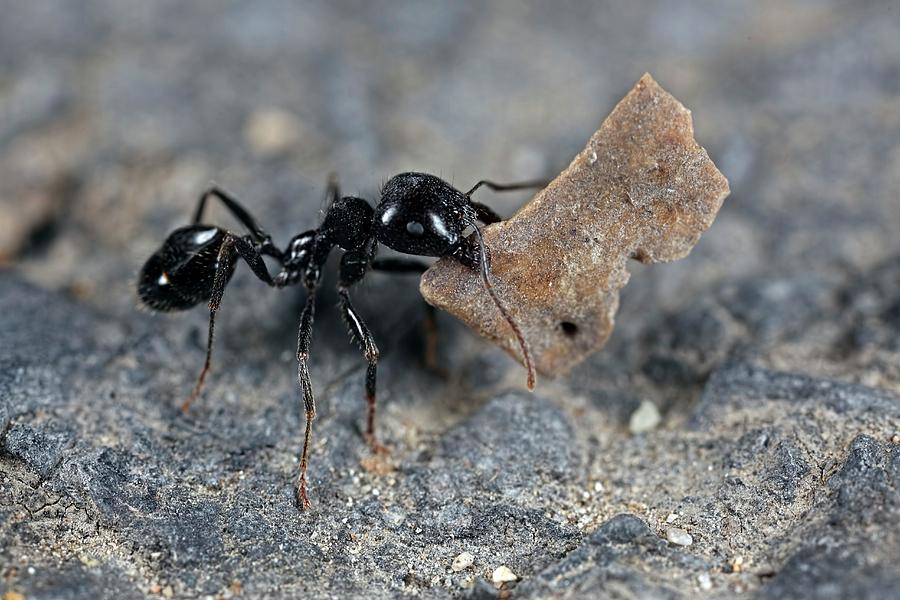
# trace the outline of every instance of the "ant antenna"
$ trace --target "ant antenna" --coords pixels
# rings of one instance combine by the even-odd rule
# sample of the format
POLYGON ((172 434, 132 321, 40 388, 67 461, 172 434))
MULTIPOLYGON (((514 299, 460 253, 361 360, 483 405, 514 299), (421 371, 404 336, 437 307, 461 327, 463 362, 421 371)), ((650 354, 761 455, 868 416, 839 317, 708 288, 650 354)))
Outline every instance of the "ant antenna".
POLYGON ((474 231, 479 242, 480 262, 480 271, 484 286, 498 309, 513 331, 520 347, 527 372, 527 386, 530 392, 534 390, 536 379, 535 372, 529 347, 520 328, 505 307, 496 293, 490 273, 486 248, 482 234, 477 225, 472 223, 474 231))

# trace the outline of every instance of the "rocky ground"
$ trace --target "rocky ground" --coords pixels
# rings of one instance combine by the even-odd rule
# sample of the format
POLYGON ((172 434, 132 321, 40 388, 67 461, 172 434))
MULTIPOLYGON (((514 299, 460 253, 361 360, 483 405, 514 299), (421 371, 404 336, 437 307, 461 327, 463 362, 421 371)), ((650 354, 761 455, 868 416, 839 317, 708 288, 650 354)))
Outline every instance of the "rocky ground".
MULTIPOLYGON (((747 597, 884 598, 900 585, 900 146, 900 11, 890 2, 755 2, 627 5, 454 2, 435 10, 419 3, 192 3, 107 1, 0 3, 0 254, 7 267, 0 275, 0 586, 5 598, 271 597, 346 598, 747 597), (421 304, 415 279, 371 275, 355 294, 380 343, 380 426, 391 457, 373 461, 362 438, 364 360, 347 341, 330 292, 321 295, 311 369, 320 404, 310 465, 312 512, 298 514, 292 497, 302 430, 293 352, 302 291, 270 292, 242 270, 228 289, 220 319, 214 366, 206 391, 187 417, 178 410, 203 360, 204 310, 163 317, 135 310, 134 274, 169 231, 187 220, 195 197, 213 178, 245 200, 280 242, 318 222, 327 172, 339 171, 346 191, 374 198, 381 182, 399 170, 430 170, 464 187, 483 177, 510 180, 553 174, 568 163, 616 102, 646 70, 693 111, 697 137, 730 180, 732 191, 716 222, 687 260, 667 265, 634 266, 610 344, 568 376, 525 393, 522 368, 444 314, 439 322, 447 379, 422 367, 421 304)), ((506 215, 526 198, 485 196, 506 215)))

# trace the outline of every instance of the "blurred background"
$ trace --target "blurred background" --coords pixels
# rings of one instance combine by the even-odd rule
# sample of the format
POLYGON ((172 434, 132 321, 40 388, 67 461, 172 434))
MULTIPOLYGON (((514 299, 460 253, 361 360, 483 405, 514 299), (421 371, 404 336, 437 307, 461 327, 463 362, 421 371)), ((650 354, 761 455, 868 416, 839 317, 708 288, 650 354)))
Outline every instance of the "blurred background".
MULTIPOLYGON (((682 430, 711 376, 730 361, 900 393, 900 5, 894 0, 731 0, 719 2, 537 1, 457 2, 292 1, 0 0, 0 258, 5 272, 0 287, 30 283, 14 320, 38 323, 61 295, 96 320, 67 334, 47 324, 31 346, 27 323, 17 328, 15 352, 40 354, 55 343, 80 353, 79 343, 105 348, 102 375, 71 365, 78 394, 34 395, 21 380, 4 389, 27 399, 8 414, 54 405, 51 417, 79 424, 71 439, 100 444, 107 431, 134 465, 151 459, 136 440, 154 439, 164 473, 179 460, 175 476, 159 486, 225 477, 228 510, 249 511, 227 494, 245 484, 228 478, 252 456, 260 477, 246 497, 265 500, 258 513, 294 536, 304 527, 287 513, 300 417, 292 356, 303 292, 268 290, 240 266, 220 311, 216 356, 198 431, 168 431, 202 361, 207 316, 203 308, 164 318, 136 310, 135 277, 141 265, 173 229, 188 222, 200 192, 213 180, 242 200, 280 243, 319 223, 327 174, 338 173, 344 191, 376 201, 381 183, 408 169, 435 173, 464 189, 482 178, 507 181, 553 176, 566 165, 645 71, 693 112, 696 138, 730 182, 732 191, 716 221, 687 259, 650 267, 634 264, 610 346, 563 379, 538 388, 579 423, 588 480, 607 481, 581 526, 591 529, 619 510, 635 510, 634 499, 662 507, 668 496, 695 494, 708 471, 680 472, 669 447, 721 450, 753 427, 769 427, 784 414, 772 405, 703 446, 682 430), (661 413, 666 439, 629 437, 629 416, 647 400, 661 413), (234 455, 216 431, 247 445, 234 455), (86 417, 77 408, 89 403, 108 416, 86 417)), ((504 386, 523 386, 522 368, 444 314, 440 319, 442 354, 451 371, 451 384, 422 371, 417 279, 374 274, 354 293, 383 350, 380 375, 385 432, 399 462, 429 459, 419 451, 504 386)), ((320 498, 358 493, 345 469, 358 468, 362 357, 349 343, 334 308, 336 295, 322 293, 311 374, 323 398, 313 465, 338 465, 315 484, 320 498)), ((696 523, 699 550, 724 561, 733 549, 779 566, 788 552, 741 530, 744 539, 696 523)), ((877 417, 811 422, 808 431, 830 431, 827 464, 839 464, 854 434, 898 427, 894 412, 877 417)), ((786 520, 754 525, 788 544, 805 525, 786 520)), ((485 193, 480 199, 509 216, 528 196, 485 193)), ((495 555, 526 547, 502 537, 479 539, 495 555)), ((141 546, 140 558, 158 576, 168 565, 141 546)), ((370 571, 400 586, 394 566, 369 563, 370 571)), ((684 502, 729 515, 717 497, 684 502)), ((206 592, 227 584, 228 568, 215 568, 206 592)), ((42 358, 27 359, 36 370, 56 382, 42 358)), ((579 503, 583 491, 574 484, 559 495, 579 503)), ((540 499, 538 508, 556 511, 560 498, 540 499)), ((181 589, 193 590, 197 579, 176 577, 181 589)), ((236 227, 218 208, 210 220, 236 227)), ((752 589, 764 579, 749 579, 731 590, 752 589)), ((159 502, 177 516, 178 499, 159 502)), ((781 519, 778 505, 759 518, 781 519)), ((146 530, 127 533, 140 546, 146 530)), ((757 447, 745 456, 770 456, 757 447)))

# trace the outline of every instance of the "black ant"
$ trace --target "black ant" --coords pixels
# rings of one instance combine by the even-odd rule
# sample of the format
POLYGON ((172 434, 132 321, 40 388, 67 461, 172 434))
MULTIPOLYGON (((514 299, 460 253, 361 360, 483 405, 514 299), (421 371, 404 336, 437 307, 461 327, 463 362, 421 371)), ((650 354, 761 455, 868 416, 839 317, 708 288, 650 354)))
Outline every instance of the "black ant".
POLYGON ((380 203, 374 208, 363 198, 342 196, 333 177, 327 188, 328 208, 319 227, 294 236, 284 251, 277 248, 270 237, 239 202, 216 186, 201 195, 192 224, 175 230, 141 268, 137 293, 146 305, 158 311, 185 310, 207 300, 210 311, 206 360, 191 394, 181 407, 185 413, 199 394, 210 367, 215 320, 226 286, 233 274, 239 256, 259 279, 273 288, 302 284, 308 292, 300 319, 297 352, 299 382, 305 406, 306 424, 296 499, 301 509, 309 508, 306 477, 312 422, 315 416, 315 403, 307 364, 311 341, 316 293, 327 258, 334 247, 342 248, 338 289, 340 310, 354 340, 359 344, 368 363, 365 386, 368 409, 366 439, 373 451, 384 452, 375 435, 376 367, 379 353, 370 331, 351 303, 348 288, 362 279, 370 269, 399 273, 423 273, 429 266, 424 262, 401 258, 376 259, 378 243, 405 254, 434 257, 451 257, 471 268, 479 268, 484 287, 515 334, 527 369, 529 390, 534 388, 535 377, 530 352, 524 336, 493 289, 488 256, 477 221, 488 224, 502 220, 492 209, 471 199, 472 194, 482 186, 501 191, 544 187, 545 181, 502 185, 483 180, 464 193, 434 175, 410 172, 394 176, 382 187, 380 203), (216 226, 201 224, 205 207, 209 198, 217 198, 249 232, 241 236, 216 226), (262 257, 269 256, 281 263, 280 271, 272 277, 262 257), (475 238, 465 235, 470 227, 475 238))

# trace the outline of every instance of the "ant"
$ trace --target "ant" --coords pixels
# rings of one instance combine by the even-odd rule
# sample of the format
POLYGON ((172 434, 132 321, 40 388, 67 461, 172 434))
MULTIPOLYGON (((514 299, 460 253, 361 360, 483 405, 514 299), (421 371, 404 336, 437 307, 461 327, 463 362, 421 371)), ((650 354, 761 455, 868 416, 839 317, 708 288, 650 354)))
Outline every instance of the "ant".
POLYGON ((375 259, 379 243, 403 254, 432 257, 451 257, 469 268, 479 269, 483 285, 516 337, 526 366, 528 388, 534 388, 535 378, 530 350, 522 333, 493 288, 488 255, 477 221, 488 224, 503 220, 490 208, 470 198, 482 186, 498 191, 543 188, 547 182, 536 181, 502 185, 483 179, 464 193, 434 175, 412 172, 395 175, 382 187, 380 200, 374 208, 362 197, 342 196, 334 176, 330 179, 326 194, 328 208, 319 227, 294 236, 282 252, 241 203, 215 185, 201 195, 191 225, 176 229, 142 267, 138 283, 138 296, 149 308, 159 311, 185 310, 207 300, 210 313, 205 363, 189 397, 181 407, 185 413, 199 394, 210 368, 216 315, 239 258, 245 261, 257 278, 275 289, 302 283, 307 293, 300 319, 297 350, 298 378, 304 401, 306 424, 295 499, 302 510, 308 509, 307 472, 312 423, 317 412, 308 368, 316 295, 325 263, 335 247, 344 251, 340 261, 338 291, 340 310, 354 341, 361 347, 368 365, 364 387, 368 410, 365 438, 374 453, 387 452, 375 436, 376 370, 379 352, 369 329, 350 301, 349 287, 363 279, 369 269, 397 273, 423 273, 430 265, 421 261, 403 258, 375 259), (218 199, 248 231, 244 236, 202 222, 204 210, 210 198, 218 199), (280 263, 280 271, 272 277, 264 261, 266 255, 280 263), (475 237, 465 235, 469 228, 475 237))

